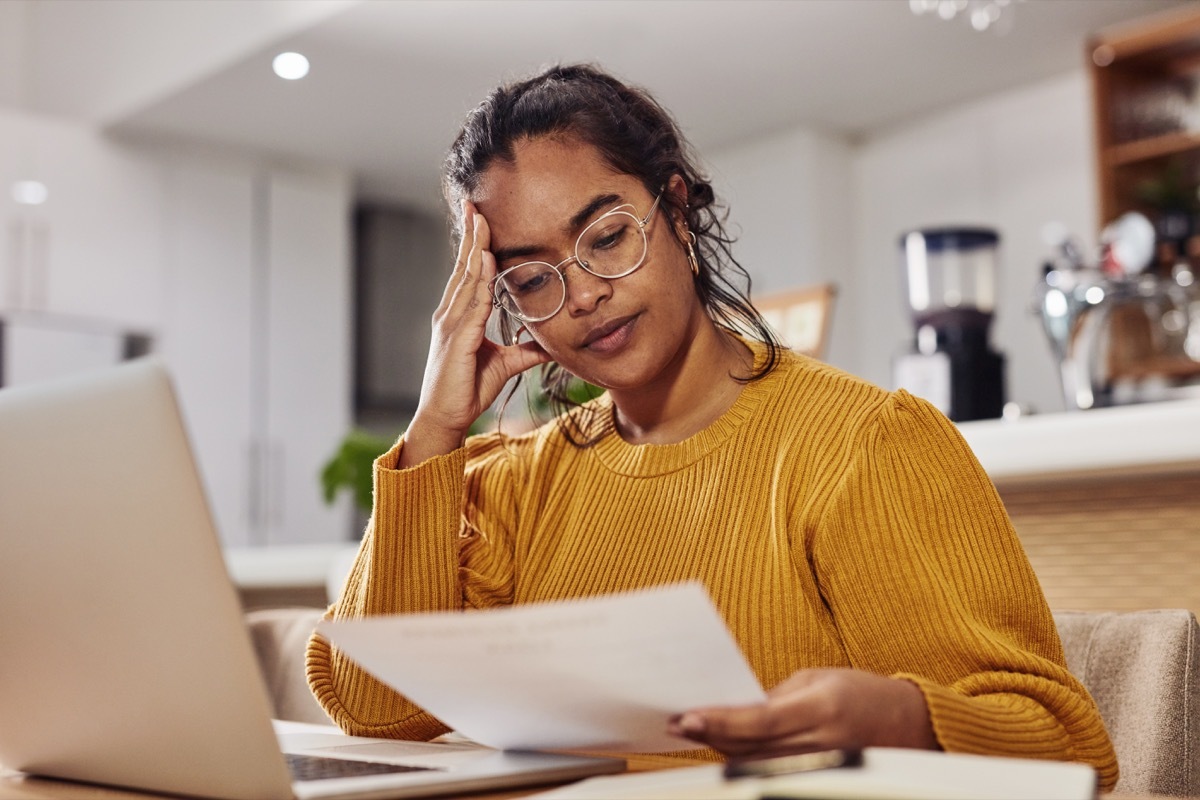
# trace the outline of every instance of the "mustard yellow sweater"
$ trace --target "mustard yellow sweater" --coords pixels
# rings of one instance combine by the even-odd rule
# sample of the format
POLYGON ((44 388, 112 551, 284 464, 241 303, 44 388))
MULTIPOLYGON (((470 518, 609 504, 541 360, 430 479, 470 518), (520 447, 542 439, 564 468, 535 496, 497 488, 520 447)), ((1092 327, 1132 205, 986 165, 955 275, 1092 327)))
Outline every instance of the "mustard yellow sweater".
MULTIPOLYGON (((606 435, 594 448, 577 449, 551 424, 522 437, 476 436, 457 451, 406 470, 395 470, 403 440, 375 463, 374 515, 340 600, 329 611, 336 617, 487 607, 602 594, 692 579, 702 580, 765 689, 806 667, 852 667, 913 680, 925 694, 937 740, 948 751, 1084 761, 1098 768, 1103 789, 1115 785, 1118 764, 1092 698, 1065 667, 1062 647, 1039 585, 992 485, 955 427, 930 405, 902 391, 890 393, 811 359, 785 354, 783 363, 766 378, 746 385, 734 406, 708 428, 678 444, 631 446, 619 438, 606 412, 606 435)), ((314 693, 335 722, 351 734, 426 739, 447 731, 441 723, 364 672, 316 636, 309 643, 308 674, 314 693)))

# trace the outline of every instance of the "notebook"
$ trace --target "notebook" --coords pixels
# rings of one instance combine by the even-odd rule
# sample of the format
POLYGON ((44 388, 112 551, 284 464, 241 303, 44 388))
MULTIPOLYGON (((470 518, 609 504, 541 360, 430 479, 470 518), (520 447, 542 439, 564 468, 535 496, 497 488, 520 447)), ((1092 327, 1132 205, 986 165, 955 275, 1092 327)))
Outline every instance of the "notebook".
POLYGON ((52 382, 0 390, 0 765, 34 774, 155 791, 233 800, 344 797, 419 797, 560 781, 624 769, 622 760, 545 753, 496 751, 469 744, 408 742, 353 738, 310 731, 277 733, 235 588, 231 584, 164 364, 150 358, 52 382), (298 755, 337 759, 342 766, 379 773, 293 780, 287 766, 298 755))

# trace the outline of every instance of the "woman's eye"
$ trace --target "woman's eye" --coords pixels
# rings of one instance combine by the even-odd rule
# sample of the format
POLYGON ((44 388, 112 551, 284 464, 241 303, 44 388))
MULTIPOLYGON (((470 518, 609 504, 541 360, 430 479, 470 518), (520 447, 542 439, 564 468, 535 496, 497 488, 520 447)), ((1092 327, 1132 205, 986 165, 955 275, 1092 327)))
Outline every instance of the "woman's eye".
POLYGON ((624 225, 620 225, 599 232, 592 242, 590 248, 592 250, 603 250, 610 249, 617 246, 625 236, 628 230, 628 226, 624 225))
POLYGON ((550 271, 543 271, 522 279, 514 281, 514 291, 519 294, 529 294, 540 290, 547 287, 552 279, 550 271))

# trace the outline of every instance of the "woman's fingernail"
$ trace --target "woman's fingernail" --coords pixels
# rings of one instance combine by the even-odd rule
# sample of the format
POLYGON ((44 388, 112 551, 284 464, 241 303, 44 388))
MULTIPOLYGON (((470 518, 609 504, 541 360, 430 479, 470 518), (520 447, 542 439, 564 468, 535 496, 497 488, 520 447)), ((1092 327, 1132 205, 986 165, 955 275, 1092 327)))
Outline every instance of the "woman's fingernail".
POLYGON ((703 717, 697 714, 691 713, 685 713, 679 718, 678 723, 679 728, 685 733, 690 734, 702 734, 705 729, 705 721, 703 717))

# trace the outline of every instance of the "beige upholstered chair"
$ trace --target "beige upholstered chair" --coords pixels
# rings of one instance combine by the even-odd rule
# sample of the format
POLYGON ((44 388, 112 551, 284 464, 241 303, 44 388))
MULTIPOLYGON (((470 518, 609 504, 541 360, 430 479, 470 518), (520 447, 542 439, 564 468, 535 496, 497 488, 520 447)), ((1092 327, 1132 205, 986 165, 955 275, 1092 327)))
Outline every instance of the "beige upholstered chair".
MULTIPOLYGON (((1161 610, 1118 613, 1056 612, 1055 617, 1063 642, 1069 667, 1091 692, 1109 729, 1118 757, 1121 772, 1118 793, 1200 796, 1200 646, 1196 618, 1186 610, 1161 610)), ((277 718, 322 723, 330 722, 309 691, 304 673, 304 655, 307 638, 324 613, 315 608, 275 608, 251 611, 246 615, 277 718)))
POLYGON ((328 724, 330 720, 311 693, 305 675, 305 651, 308 638, 323 615, 323 610, 315 608, 267 608, 249 611, 246 617, 252 639, 273 706, 274 716, 279 719, 328 724))
POLYGON ((1200 797, 1200 644, 1196 617, 1187 610, 1166 609, 1117 613, 1055 612, 1054 616, 1064 645, 1068 668, 1090 691, 1109 730, 1119 762, 1120 778, 1115 791, 1126 794, 1152 794, 1200 797))

